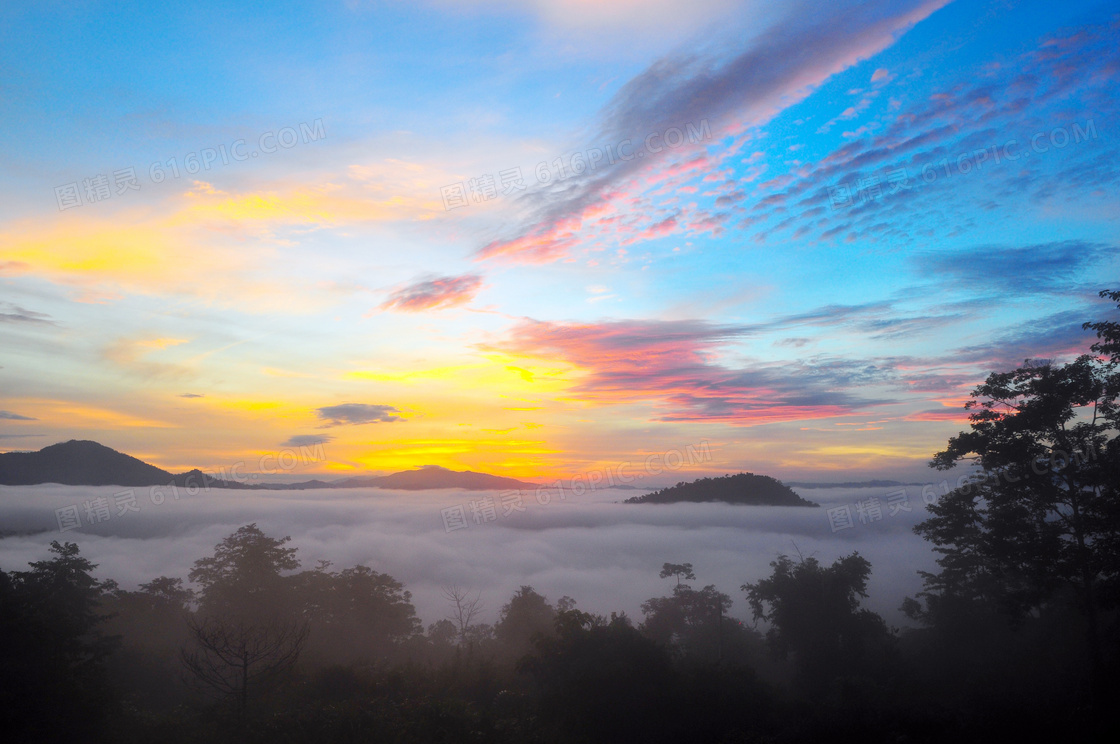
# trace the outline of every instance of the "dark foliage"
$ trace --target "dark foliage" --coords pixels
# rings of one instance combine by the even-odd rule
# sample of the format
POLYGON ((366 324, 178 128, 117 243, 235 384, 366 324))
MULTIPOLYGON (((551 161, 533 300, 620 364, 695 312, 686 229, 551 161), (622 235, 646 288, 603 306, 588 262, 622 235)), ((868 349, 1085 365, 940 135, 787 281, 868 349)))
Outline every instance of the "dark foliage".
POLYGON ((682 482, 661 490, 628 499, 624 503, 649 503, 660 504, 684 502, 710 502, 719 501, 736 504, 779 506, 820 506, 799 496, 792 490, 772 477, 747 473, 740 473, 713 478, 705 478, 687 483, 682 482))

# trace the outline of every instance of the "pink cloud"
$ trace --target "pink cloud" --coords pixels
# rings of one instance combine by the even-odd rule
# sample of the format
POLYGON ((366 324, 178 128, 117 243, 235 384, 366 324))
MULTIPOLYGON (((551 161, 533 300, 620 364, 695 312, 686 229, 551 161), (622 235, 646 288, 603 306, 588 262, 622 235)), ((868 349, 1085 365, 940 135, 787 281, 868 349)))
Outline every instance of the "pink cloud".
POLYGON ((719 326, 704 321, 623 320, 592 323, 561 323, 525 321, 494 347, 505 352, 567 361, 583 373, 569 394, 588 402, 605 405, 650 402, 660 410, 659 421, 714 422, 745 426, 782 421, 813 419, 847 414, 869 403, 839 389, 852 368, 839 361, 836 368, 823 364, 762 365, 745 370, 720 365, 720 347, 736 338, 751 334, 749 327, 719 326))

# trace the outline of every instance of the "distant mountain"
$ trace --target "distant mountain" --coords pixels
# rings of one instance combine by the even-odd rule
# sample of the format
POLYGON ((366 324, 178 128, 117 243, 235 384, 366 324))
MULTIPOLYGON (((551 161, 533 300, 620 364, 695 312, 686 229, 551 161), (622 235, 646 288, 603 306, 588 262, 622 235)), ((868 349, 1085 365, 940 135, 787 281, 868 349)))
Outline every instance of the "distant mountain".
POLYGON ((820 505, 802 498, 782 482, 768 476, 744 473, 713 478, 705 478, 687 483, 683 483, 644 495, 627 499, 624 503, 648 503, 661 504, 685 502, 723 502, 746 505, 791 506, 816 507, 820 505))
POLYGON ((314 480, 289 484, 248 483, 223 480, 196 469, 176 475, 92 441, 72 440, 46 447, 37 452, 0 453, 0 485, 34 485, 46 483, 94 486, 108 485, 139 486, 173 485, 184 488, 218 488, 244 490, 304 490, 308 489, 368 487, 405 490, 421 490, 447 488, 480 490, 535 489, 538 485, 510 478, 469 471, 453 471, 434 465, 384 476, 362 476, 333 481, 314 480))
POLYGON ((490 490, 535 489, 538 485, 511 478, 470 471, 455 471, 436 466, 426 466, 418 469, 400 472, 385 476, 359 476, 332 482, 333 487, 371 487, 404 490, 420 490, 446 488, 459 488, 469 490, 490 490))
POLYGON ((891 480, 868 480, 870 481, 846 482, 798 482, 790 481, 785 484, 791 487, 808 489, 829 488, 877 488, 900 487, 911 485, 924 485, 919 483, 907 483, 891 480))
POLYGON ((37 452, 13 452, 0 454, 0 485, 32 485, 44 483, 99 486, 104 485, 134 486, 165 485, 171 482, 173 474, 92 441, 71 440, 45 447, 37 452))
MULTIPOLYGON (((217 478, 198 469, 192 469, 191 471, 173 476, 171 482, 178 487, 191 488, 205 488, 249 489, 260 488, 260 486, 242 483, 237 481, 228 481, 217 478)), ((168 481, 158 484, 143 484, 146 485, 166 485, 168 481)))
POLYGON ((316 479, 303 482, 288 484, 276 483, 274 484, 255 486, 259 488, 265 488, 273 490, 298 490, 319 489, 334 488, 339 487, 336 482, 329 482, 316 479))

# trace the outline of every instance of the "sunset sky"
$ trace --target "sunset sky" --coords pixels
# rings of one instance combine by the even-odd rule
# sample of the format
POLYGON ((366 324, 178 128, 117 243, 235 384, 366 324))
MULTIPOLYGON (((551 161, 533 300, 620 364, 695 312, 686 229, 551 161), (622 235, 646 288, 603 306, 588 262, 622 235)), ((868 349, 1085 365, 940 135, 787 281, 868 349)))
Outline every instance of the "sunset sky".
POLYGON ((1120 12, 1115 2, 671 0, 452 0, 162 4, 12 1, 0 10, 0 451, 36 449, 66 439, 92 439, 172 471, 219 468, 321 441, 326 459, 294 467, 291 477, 394 471, 429 464, 540 480, 560 478, 707 441, 713 459, 682 469, 690 475, 746 470, 800 480, 923 477, 926 463, 964 423, 963 401, 987 373, 1035 357, 1068 358, 1089 346, 1081 323, 1116 315, 1096 291, 1120 288, 1120 12))

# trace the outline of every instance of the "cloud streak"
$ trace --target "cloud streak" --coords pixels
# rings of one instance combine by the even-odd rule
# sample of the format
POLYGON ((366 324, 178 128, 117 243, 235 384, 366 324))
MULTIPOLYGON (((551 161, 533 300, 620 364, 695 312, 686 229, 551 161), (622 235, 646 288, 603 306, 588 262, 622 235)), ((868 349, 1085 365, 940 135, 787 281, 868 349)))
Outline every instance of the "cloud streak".
POLYGON ((1067 240, 1056 242, 1019 246, 981 246, 964 251, 918 254, 913 258, 918 271, 939 276, 947 283, 981 292, 1008 292, 1015 295, 1062 292, 1082 280, 1090 269, 1097 268, 1102 261, 1114 260, 1118 247, 1081 240, 1067 240))
POLYGON ((41 324, 56 325, 49 315, 25 309, 19 306, 5 302, 0 302, 0 322, 41 324))
POLYGON ((327 422, 325 426, 336 426, 350 424, 366 424, 370 423, 404 421, 396 407, 388 405, 348 403, 344 404, 322 407, 318 408, 316 412, 319 418, 327 422))
POLYGON ((380 307, 383 310, 391 310, 407 312, 418 312, 445 309, 465 304, 471 301, 482 286, 482 277, 476 274, 465 274, 460 276, 444 276, 418 281, 394 291, 380 307))

